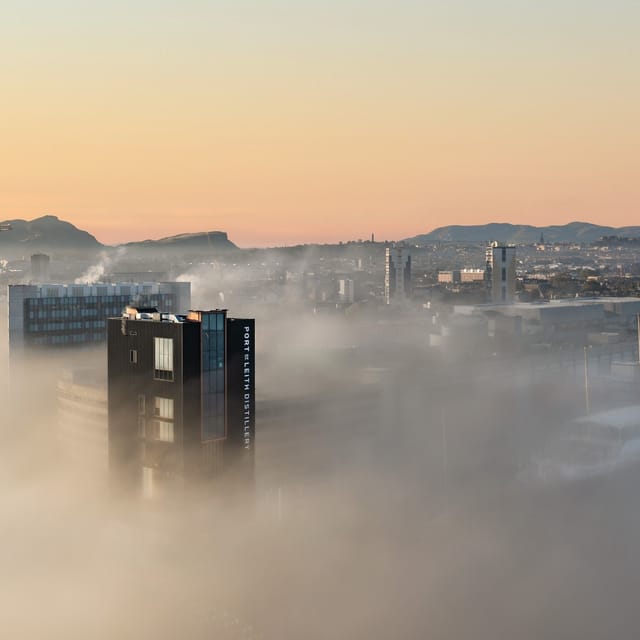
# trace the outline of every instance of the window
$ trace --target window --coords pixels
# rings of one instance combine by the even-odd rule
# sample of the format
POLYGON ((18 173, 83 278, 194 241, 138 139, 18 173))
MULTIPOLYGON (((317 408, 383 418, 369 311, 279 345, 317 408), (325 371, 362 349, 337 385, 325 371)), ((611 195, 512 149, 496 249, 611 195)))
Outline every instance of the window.
POLYGON ((158 417, 166 419, 173 420, 174 416, 174 400, 170 398, 156 397, 155 398, 154 415, 158 417))
POLYGON ((501 276, 502 282, 505 282, 506 280, 506 268, 503 267, 502 270, 501 276))
POLYGON ((224 393, 225 328, 225 312, 210 312, 202 314, 202 418, 202 438, 205 441, 225 436, 224 417, 225 410, 224 393))
POLYGON ((174 426, 172 422, 165 422, 159 421, 159 435, 158 439, 162 441, 169 442, 174 442, 174 426))
POLYGON ((138 355, 137 350, 133 349, 132 348, 129 352, 129 362, 132 364, 137 364, 138 360, 138 355))
POLYGON ((173 339, 169 338, 160 338, 156 337, 154 340, 154 379, 173 381, 173 339))
POLYGON ((146 408, 145 397, 144 395, 138 395, 138 413, 143 416, 146 412, 146 408))
POLYGON ((138 433, 139 437, 145 437, 145 417, 141 415, 139 416, 138 417, 138 433))
POLYGON ((158 420, 152 420, 146 424, 145 437, 150 440, 156 440, 166 442, 174 442, 174 427, 173 422, 158 420))

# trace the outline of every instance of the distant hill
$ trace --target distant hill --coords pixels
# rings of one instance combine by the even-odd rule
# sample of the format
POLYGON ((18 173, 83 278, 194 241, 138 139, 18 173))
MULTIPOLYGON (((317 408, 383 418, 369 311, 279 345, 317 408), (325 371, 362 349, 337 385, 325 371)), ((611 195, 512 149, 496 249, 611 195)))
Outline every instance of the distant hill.
POLYGON ((138 250, 161 250, 165 251, 177 250, 191 252, 206 252, 237 249, 238 247, 229 240, 226 232, 218 231, 211 231, 197 233, 181 234, 164 238, 157 240, 148 240, 137 242, 132 242, 121 245, 129 249, 138 250))
POLYGON ((102 249, 103 245, 92 235, 53 215, 47 215, 30 221, 19 219, 0 221, 1 226, 10 226, 12 230, 0 232, 0 249, 6 253, 19 254, 25 254, 41 251, 51 253, 55 253, 61 250, 68 251, 93 251, 102 249))
MULTIPOLYGON (((55 254, 61 251, 70 252, 90 252, 109 248, 102 244, 92 235, 53 215, 47 215, 30 221, 18 219, 0 221, 0 227, 9 227, 10 230, 0 232, 0 255, 20 256, 40 252, 55 254)), ((228 239, 227 233, 220 231, 183 234, 152 240, 126 243, 119 246, 138 251, 177 251, 189 253, 209 253, 216 251, 234 250, 239 248, 228 239)))
POLYGON ((591 243, 603 236, 615 235, 629 237, 640 237, 640 226, 634 226, 617 228, 582 222, 573 222, 565 225, 559 225, 539 227, 528 225, 515 225, 507 223, 492 223, 484 225, 454 225, 437 228, 429 233, 418 235, 405 240, 412 244, 429 244, 443 242, 469 242, 480 243, 494 240, 502 242, 517 244, 529 244, 538 242, 542 233, 545 242, 556 243, 591 243))

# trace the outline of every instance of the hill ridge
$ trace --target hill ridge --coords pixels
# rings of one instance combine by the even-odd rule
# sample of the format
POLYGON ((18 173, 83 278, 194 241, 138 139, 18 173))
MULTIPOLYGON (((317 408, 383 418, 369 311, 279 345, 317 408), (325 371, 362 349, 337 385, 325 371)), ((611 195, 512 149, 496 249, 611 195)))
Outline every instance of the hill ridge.
POLYGON ((640 226, 614 227, 579 221, 573 221, 563 225, 551 225, 541 226, 495 222, 479 225, 450 225, 439 227, 428 233, 417 235, 404 240, 413 244, 430 244, 442 242, 488 242, 493 240, 516 244, 531 244, 539 241, 542 234, 546 243, 591 243, 603 236, 611 236, 640 237, 640 226))

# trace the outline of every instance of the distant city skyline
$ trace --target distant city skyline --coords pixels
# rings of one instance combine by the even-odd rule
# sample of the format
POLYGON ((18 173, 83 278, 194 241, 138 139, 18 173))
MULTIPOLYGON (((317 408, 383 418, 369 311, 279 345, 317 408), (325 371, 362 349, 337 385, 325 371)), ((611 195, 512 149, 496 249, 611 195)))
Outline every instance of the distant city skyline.
MULTIPOLYGON (((317 236, 309 235, 291 240, 295 235, 285 234, 280 238, 275 237, 270 241, 247 242, 244 238, 253 237, 251 230, 239 229, 236 235, 224 228, 174 228, 164 231, 161 219, 153 228, 137 235, 127 227, 113 227, 113 233, 101 234, 95 230, 102 225, 94 225, 91 220, 87 221, 87 226, 68 217, 49 212, 41 215, 54 215, 62 221, 71 223, 79 229, 92 235, 102 244, 114 246, 128 243, 162 239, 182 235, 218 232, 226 233, 229 241, 241 248, 264 248, 305 244, 337 244, 342 242, 365 241, 388 242, 398 242, 416 236, 429 234, 439 228, 453 226, 470 227, 494 224, 521 225, 529 225, 533 227, 560 226, 572 223, 587 224, 616 228, 640 226, 635 224, 633 219, 630 223, 619 225, 604 221, 568 219, 564 221, 553 220, 548 223, 515 221, 511 220, 491 220, 463 223, 453 221, 434 226, 409 229, 405 234, 393 233, 387 235, 377 233, 375 230, 368 234, 357 231, 352 235, 341 235, 335 231, 317 236)), ((1 220, 11 220, 22 219, 29 222, 40 217, 32 215, 3 217, 0 211, 1 220)), ((208 224, 206 220, 202 224, 208 224)))
POLYGON ((581 220, 620 227, 637 222, 640 199, 637 152, 640 145, 638 76, 640 5, 627 0, 536 3, 513 1, 328 0, 324 3, 281 0, 162 3, 97 0, 89 6, 40 0, 35 4, 9 3, 0 26, 0 53, 8 63, 2 72, 4 101, 0 121, 0 219, 32 218, 51 213, 89 231, 106 244, 209 230, 223 230, 240 246, 267 246, 366 238, 397 240, 447 225, 498 222, 543 225, 581 220))

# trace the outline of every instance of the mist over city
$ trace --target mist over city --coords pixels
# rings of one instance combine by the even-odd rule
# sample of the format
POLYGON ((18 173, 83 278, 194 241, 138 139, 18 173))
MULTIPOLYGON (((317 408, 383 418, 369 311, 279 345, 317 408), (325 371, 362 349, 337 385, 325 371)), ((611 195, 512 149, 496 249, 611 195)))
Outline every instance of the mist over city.
POLYGON ((531 2, 496 0, 157 1, 6 1, 0 19, 0 409, 0 637, 21 640, 541 640, 636 639, 640 580, 640 350, 639 3, 626 0, 531 2))
MULTIPOLYGON (((640 419, 636 394, 639 297, 633 250, 593 243, 389 243, 373 240, 267 250, 140 251, 123 247, 69 253, 65 250, 6 260, 3 360, 8 372, 3 391, 2 511, 3 515, 3 625, 14 637, 364 638, 557 637, 631 637, 638 564, 635 542, 640 524, 635 487, 640 471, 640 419), (255 423, 248 460, 233 453, 232 364, 227 373, 227 420, 220 465, 191 474, 187 454, 187 393, 165 428, 140 432, 134 408, 132 422, 108 398, 124 392, 116 386, 119 337, 126 326, 196 327, 205 322, 173 318, 178 300, 188 309, 229 309, 229 316, 255 319, 255 423), (103 326, 64 324, 83 307, 108 311, 124 290, 131 298, 115 319, 107 351, 103 326), (119 427, 113 416, 133 430, 135 471, 118 463, 119 427), (182 443, 184 462, 179 466, 165 451, 182 443), (171 313, 154 317, 149 302, 167 304, 171 313), (22 326, 17 326, 16 299, 20 305, 22 326)), ((124 368, 144 367, 142 342, 134 362, 124 368)), ((128 340, 142 340, 141 329, 129 330, 128 340)), ((180 385, 179 376, 152 384, 180 385)))

